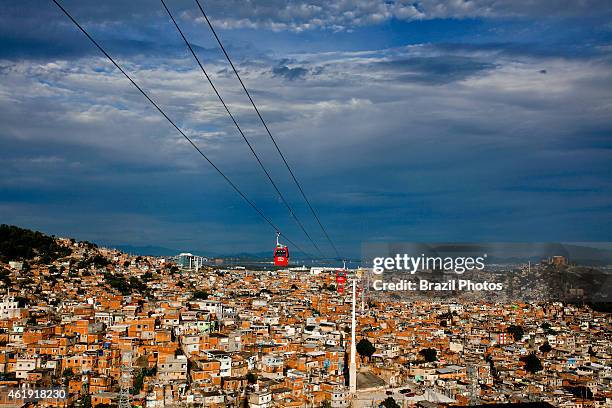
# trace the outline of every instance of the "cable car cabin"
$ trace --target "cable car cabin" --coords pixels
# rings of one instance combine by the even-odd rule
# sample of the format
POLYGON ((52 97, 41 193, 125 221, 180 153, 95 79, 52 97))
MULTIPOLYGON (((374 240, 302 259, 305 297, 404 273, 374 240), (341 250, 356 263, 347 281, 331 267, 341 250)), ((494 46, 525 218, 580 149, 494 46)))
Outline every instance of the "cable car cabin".
POLYGON ((289 258, 289 252, 287 247, 285 246, 277 246, 274 253, 274 265, 276 266, 280 266, 284 267, 288 266, 289 258))
POLYGON ((288 266, 289 260, 289 252, 288 247, 284 245, 279 242, 280 232, 277 232, 276 241, 276 247, 274 253, 274 265, 284 267, 288 266))
POLYGON ((344 287, 347 279, 346 276, 346 270, 342 269, 338 270, 336 270, 336 275, 337 291, 340 295, 344 293, 344 287))
POLYGON ((346 270, 337 270, 336 273, 336 280, 337 284, 343 284, 346 282, 346 278, 347 274, 346 275, 346 270))

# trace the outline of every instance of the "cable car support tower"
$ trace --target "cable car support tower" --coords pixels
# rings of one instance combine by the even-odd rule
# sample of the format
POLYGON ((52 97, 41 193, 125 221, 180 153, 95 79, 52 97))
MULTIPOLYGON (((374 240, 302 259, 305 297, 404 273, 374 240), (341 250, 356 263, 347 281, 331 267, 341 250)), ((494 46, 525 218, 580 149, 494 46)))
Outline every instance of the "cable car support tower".
POLYGON ((119 401, 118 408, 131 408, 130 393, 130 389, 132 385, 132 355, 131 351, 123 351, 121 354, 121 363, 120 386, 119 401))

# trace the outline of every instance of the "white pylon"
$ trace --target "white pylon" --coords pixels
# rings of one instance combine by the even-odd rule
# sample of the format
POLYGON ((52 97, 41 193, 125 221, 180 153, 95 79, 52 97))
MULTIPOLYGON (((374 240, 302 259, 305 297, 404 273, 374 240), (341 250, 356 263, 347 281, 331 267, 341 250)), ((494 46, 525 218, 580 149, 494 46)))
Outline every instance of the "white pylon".
POLYGON ((349 390, 351 394, 355 394, 357 389, 356 372, 356 305, 356 277, 353 278, 352 295, 352 308, 351 331, 351 348, 350 352, 349 375, 349 390))

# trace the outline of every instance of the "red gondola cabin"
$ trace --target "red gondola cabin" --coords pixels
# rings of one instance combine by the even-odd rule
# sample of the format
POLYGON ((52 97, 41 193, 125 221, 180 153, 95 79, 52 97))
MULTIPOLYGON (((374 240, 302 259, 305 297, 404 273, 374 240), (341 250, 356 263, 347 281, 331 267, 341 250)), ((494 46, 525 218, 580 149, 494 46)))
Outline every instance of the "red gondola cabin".
POLYGON ((344 290, 344 288, 347 278, 346 279, 347 274, 345 269, 338 269, 340 270, 336 270, 336 277, 337 289, 338 293, 343 294, 344 290))
POLYGON ((280 244, 279 239, 280 233, 277 233, 277 242, 276 247, 274 253, 274 265, 284 267, 288 266, 289 260, 289 251, 287 246, 280 244))

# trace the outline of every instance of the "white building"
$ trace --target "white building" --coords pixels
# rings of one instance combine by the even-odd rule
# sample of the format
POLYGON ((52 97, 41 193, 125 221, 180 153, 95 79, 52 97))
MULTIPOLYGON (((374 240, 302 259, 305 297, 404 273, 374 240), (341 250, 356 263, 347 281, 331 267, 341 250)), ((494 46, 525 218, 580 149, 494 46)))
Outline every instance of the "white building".
POLYGON ((182 253, 177 256, 177 262, 178 266, 182 269, 191 270, 199 270, 208 260, 207 258, 199 256, 194 255, 190 253, 182 253))
POLYGON ((212 360, 217 360, 220 364, 220 377, 227 377, 231 376, 231 372, 232 360, 229 354, 219 350, 209 350, 204 352, 206 356, 212 360))
POLYGON ((250 394, 248 398, 249 408, 270 408, 272 405, 272 395, 270 391, 262 391, 256 392, 250 394))
POLYGON ((16 361, 15 368, 16 378, 23 379, 27 378, 28 372, 32 371, 36 369, 36 360, 34 359, 18 358, 16 361))
POLYGON ((21 311, 18 305, 18 303, 13 296, 6 295, 0 303, 0 319, 5 320, 5 319, 18 318, 21 316, 21 311))
POLYGON ((175 357, 169 357, 159 364, 159 379, 162 381, 183 381, 187 379, 187 357, 184 355, 179 355, 175 357))
POLYGON ((331 406, 334 408, 341 408, 348 407, 350 404, 349 394, 347 390, 343 387, 335 387, 331 394, 331 406))

